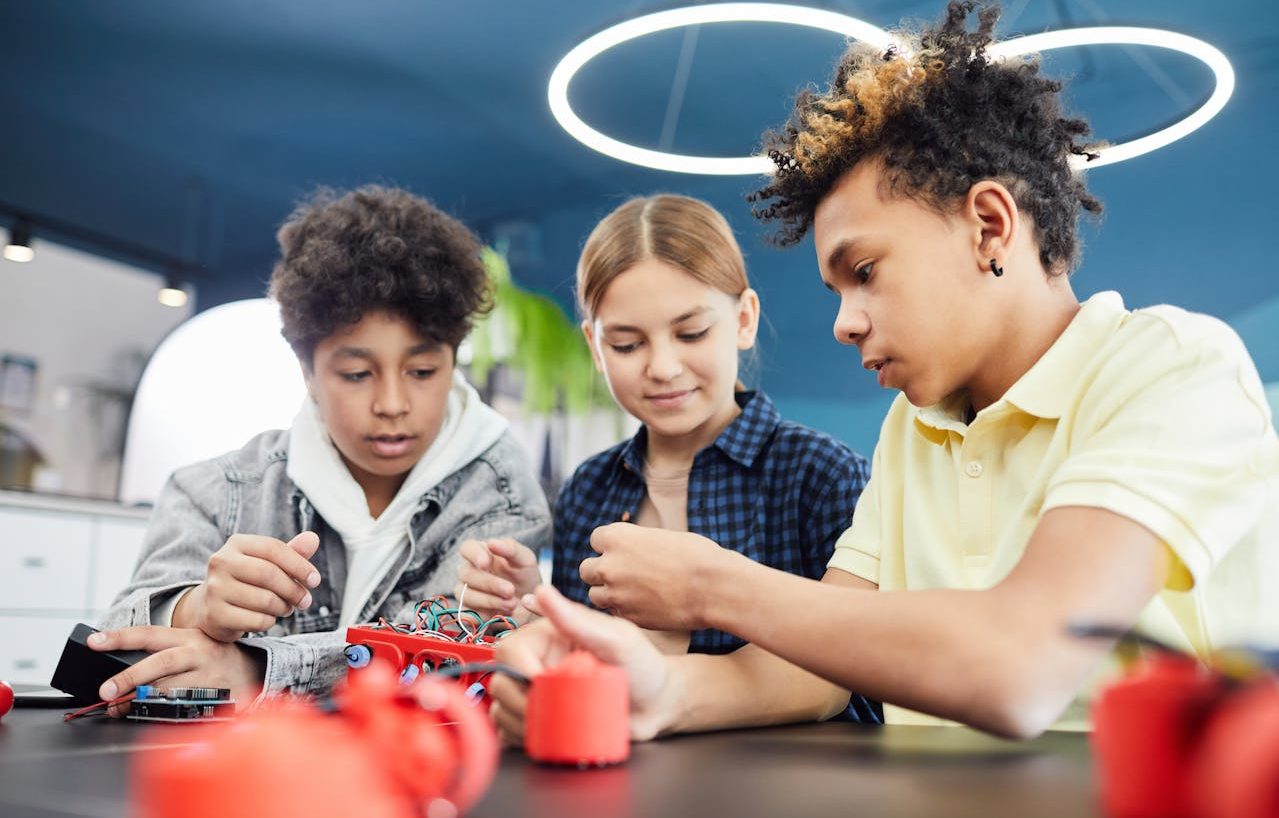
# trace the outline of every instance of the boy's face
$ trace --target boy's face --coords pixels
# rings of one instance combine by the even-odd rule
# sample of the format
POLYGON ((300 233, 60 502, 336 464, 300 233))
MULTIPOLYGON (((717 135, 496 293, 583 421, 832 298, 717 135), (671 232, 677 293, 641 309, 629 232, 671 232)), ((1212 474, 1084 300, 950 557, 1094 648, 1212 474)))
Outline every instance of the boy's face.
POLYGON ((736 414, 737 407, 733 397, 738 368, 738 351, 753 346, 758 316, 757 296, 749 289, 738 298, 701 282, 682 270, 657 259, 645 259, 615 278, 604 292, 592 319, 582 325, 598 369, 603 373, 616 402, 648 427, 650 435, 671 439, 686 439, 693 448, 707 444, 736 414))
POLYGON ((315 401, 326 430, 355 479, 368 494, 373 490, 393 492, 437 437, 443 419, 454 370, 454 353, 450 346, 425 341, 406 320, 385 312, 372 312, 320 342, 314 351, 312 372, 305 373, 308 391, 315 401))
POLYGON ((990 273, 978 262, 981 226, 968 224, 962 217, 943 215, 910 198, 881 191, 882 169, 878 161, 859 164, 841 178, 815 209, 813 230, 820 271, 824 284, 841 298, 833 329, 838 342, 859 347, 864 367, 876 372, 881 387, 901 389, 915 406, 928 406, 971 384, 997 338, 1000 320, 980 291, 990 273))

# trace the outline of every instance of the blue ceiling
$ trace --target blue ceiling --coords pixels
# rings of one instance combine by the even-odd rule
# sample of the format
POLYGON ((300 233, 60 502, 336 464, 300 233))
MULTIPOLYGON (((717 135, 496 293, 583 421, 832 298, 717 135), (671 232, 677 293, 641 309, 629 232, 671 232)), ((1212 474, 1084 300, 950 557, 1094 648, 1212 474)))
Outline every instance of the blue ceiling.
MULTIPOLYGON (((200 308, 261 293, 273 260, 275 228, 297 198, 318 184, 347 187, 371 181, 399 184, 433 199, 488 237, 514 237, 516 276, 568 304, 577 247, 595 219, 626 195, 669 189, 701 196, 721 207, 739 231, 773 328, 763 351, 763 377, 770 390, 858 398, 875 390, 829 337, 834 304, 817 284, 811 246, 780 252, 765 247, 741 197, 756 180, 678 175, 632 167, 589 151, 559 129, 546 105, 546 79, 561 56, 590 33, 639 14, 673 6, 669 3, 481 0, 222 0, 215 2, 4 0, 0 5, 3 141, 0 153, 0 205, 37 214, 36 233, 147 266, 155 262, 127 256, 127 244, 192 267, 200 308), (848 373, 836 384, 814 376, 829 365, 848 373), (84 231, 118 241, 115 247, 94 246, 84 231), (800 355, 805 367, 780 366, 800 355)), ((1086 227, 1087 248, 1077 290, 1122 289, 1131 305, 1170 301, 1227 317, 1279 295, 1274 250, 1279 80, 1279 5, 1273 0, 1170 4, 1164 0, 1015 0, 1005 3, 1004 35, 1080 25, 1140 24, 1190 33, 1223 49, 1239 74, 1237 93, 1219 116, 1195 134, 1157 153, 1091 172, 1089 182, 1109 208, 1100 225, 1086 227)), ((707 25, 698 32, 686 90, 667 138, 676 151, 728 155, 752 152, 762 130, 783 120, 796 88, 825 81, 843 43, 837 35, 780 25, 707 25)), ((1050 53, 1050 71, 1074 78, 1069 101, 1107 139, 1124 139, 1177 119, 1211 92, 1211 74, 1194 59, 1158 49, 1096 48, 1050 53)), ((672 30, 621 46, 591 62, 572 86, 572 102, 583 117, 603 132, 650 147, 659 146, 685 32, 672 30)), ((883 25, 938 17, 942 1, 871 0, 820 4, 883 25)))

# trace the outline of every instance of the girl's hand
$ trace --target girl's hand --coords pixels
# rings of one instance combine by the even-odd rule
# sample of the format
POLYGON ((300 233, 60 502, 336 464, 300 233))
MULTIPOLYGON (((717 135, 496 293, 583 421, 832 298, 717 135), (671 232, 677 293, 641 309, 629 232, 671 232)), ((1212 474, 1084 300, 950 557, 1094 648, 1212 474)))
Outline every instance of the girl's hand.
POLYGON ((198 628, 213 639, 231 643, 248 632, 265 631, 276 623, 277 618, 289 615, 296 609, 309 607, 313 601, 309 589, 319 585, 321 577, 308 560, 318 548, 319 538, 314 532, 302 532, 287 543, 271 537, 239 534, 234 535, 209 559, 206 580, 182 597, 173 611, 172 624, 175 628, 198 628))
POLYGON ((520 604, 520 599, 534 590, 542 582, 537 562, 537 556, 532 550, 511 538, 496 538, 482 541, 470 540, 463 542, 459 549, 462 560, 459 572, 459 582, 453 595, 461 600, 465 588, 464 600, 465 605, 487 617, 499 614, 513 617, 521 623, 531 617, 520 604))
MULTIPOLYGON (((654 738, 673 722, 682 698, 682 675, 658 650, 640 629, 628 621, 599 612, 568 600, 548 584, 539 588, 533 598, 524 603, 531 609, 539 611, 545 618, 521 628, 498 641, 495 659, 532 678, 547 668, 556 665, 575 649, 588 650, 601 661, 622 667, 628 678, 630 698, 630 729, 632 740, 642 741, 654 738)), ((490 712, 505 743, 522 745, 527 691, 523 684, 501 674, 495 674, 489 686, 492 703, 490 712)))
MULTIPOLYGON (((103 683, 98 692, 103 701, 111 701, 132 692, 138 685, 149 684, 164 687, 198 687, 229 688, 238 705, 242 707, 255 698, 263 683, 265 668, 265 654, 255 649, 216 640, 197 629, 156 626, 140 626, 92 634, 87 641, 93 650, 144 650, 152 654, 103 683)), ((110 708, 110 715, 120 716, 129 710, 127 702, 110 708)))

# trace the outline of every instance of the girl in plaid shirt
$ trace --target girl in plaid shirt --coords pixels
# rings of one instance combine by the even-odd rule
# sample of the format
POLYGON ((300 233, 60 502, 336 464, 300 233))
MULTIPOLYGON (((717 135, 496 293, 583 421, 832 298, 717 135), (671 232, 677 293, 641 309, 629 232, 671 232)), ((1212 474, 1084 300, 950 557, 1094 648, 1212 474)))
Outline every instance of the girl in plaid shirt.
MULTIPOLYGON (((555 508, 552 584, 568 597, 586 603, 592 594, 577 569, 591 555, 590 538, 598 527, 619 521, 703 535, 764 565, 814 579, 821 578, 839 535, 847 527, 869 471, 864 459, 830 436, 782 419, 766 394, 745 390, 738 379, 738 355, 754 345, 760 312, 759 297, 749 285, 742 254, 725 219, 706 203, 683 196, 659 195, 629 200, 603 219, 587 239, 578 267, 577 289, 585 334, 596 364, 620 406, 644 424, 635 436, 585 461, 561 489, 555 508)), ((469 605, 487 613, 528 616, 518 601, 541 582, 535 552, 513 539, 464 542, 458 591, 469 605)), ((656 645, 666 653, 725 654, 745 647, 745 640, 720 630, 703 629, 692 632, 647 632, 656 645)), ((845 710, 859 720, 878 722, 878 707, 824 682, 826 695, 803 701, 784 720, 824 718, 845 710)))

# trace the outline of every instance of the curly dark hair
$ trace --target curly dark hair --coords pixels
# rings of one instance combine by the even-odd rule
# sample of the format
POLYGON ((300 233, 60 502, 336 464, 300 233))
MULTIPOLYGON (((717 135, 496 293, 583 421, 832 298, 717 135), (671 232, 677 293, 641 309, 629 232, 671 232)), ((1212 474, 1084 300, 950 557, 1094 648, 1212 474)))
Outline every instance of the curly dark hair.
POLYGON ((1043 267, 1052 274, 1067 273, 1075 267, 1079 250, 1077 208, 1099 215, 1103 207, 1068 164, 1072 154, 1094 159, 1093 146, 1076 142, 1090 132, 1085 120, 1061 116, 1061 82, 1040 76, 1037 58, 990 59, 986 53, 1000 11, 996 5, 981 5, 975 32, 968 30, 968 17, 980 5, 972 0, 951 0, 944 21, 915 35, 899 34, 902 44, 884 52, 862 45, 853 45, 838 64, 833 83, 825 92, 802 91, 785 126, 764 135, 764 147, 778 168, 769 184, 748 196, 756 218, 780 223, 771 241, 785 247, 799 242, 811 227, 815 209, 843 174, 867 159, 882 160, 888 192, 907 195, 940 212, 947 212, 978 180, 993 179, 1006 184, 1021 210, 1032 218, 1043 267))
POLYGON ((405 190, 368 185, 342 195, 328 188, 319 189, 299 205, 276 234, 282 256, 273 269, 268 294, 280 304, 284 336, 302 362, 310 367, 316 346, 339 329, 358 322, 367 312, 383 310, 404 318, 425 340, 457 347, 470 330, 473 318, 491 308, 491 284, 481 257, 481 243, 462 223, 405 190))

